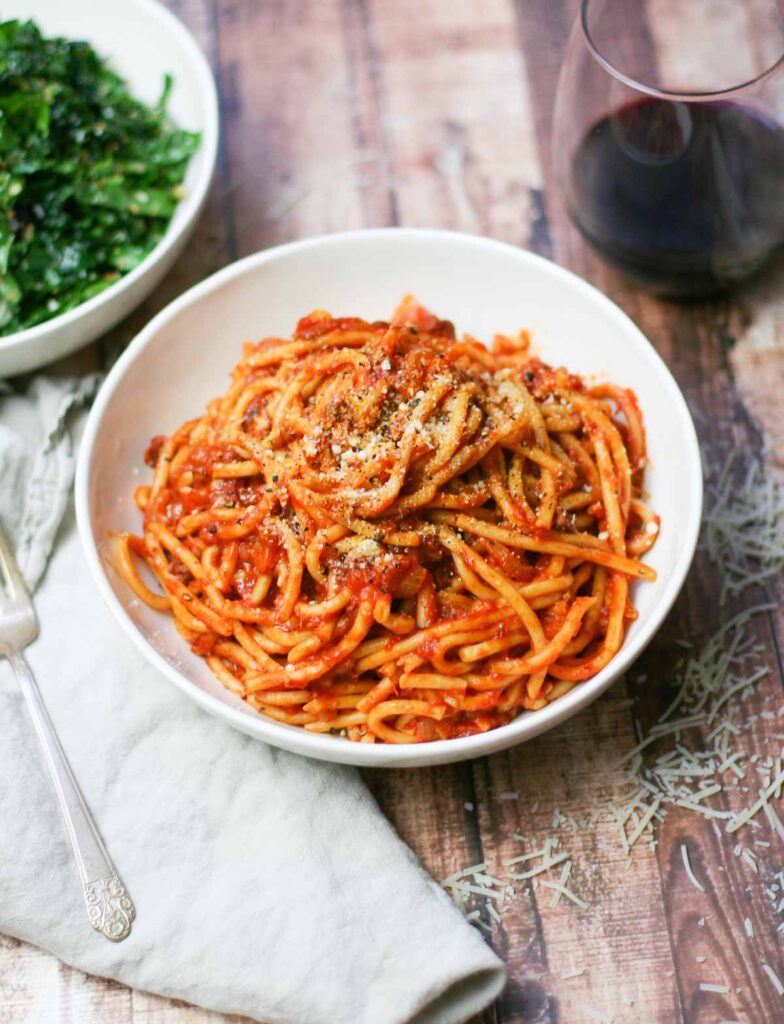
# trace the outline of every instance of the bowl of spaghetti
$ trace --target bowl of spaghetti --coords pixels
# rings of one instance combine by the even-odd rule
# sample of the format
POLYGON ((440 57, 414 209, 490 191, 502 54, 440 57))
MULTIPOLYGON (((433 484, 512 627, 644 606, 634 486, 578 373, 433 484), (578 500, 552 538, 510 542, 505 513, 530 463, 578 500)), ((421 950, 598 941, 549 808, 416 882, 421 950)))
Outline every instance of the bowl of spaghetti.
POLYGON ((329 236, 279 247, 241 260, 187 292, 153 320, 118 361, 99 394, 86 428, 77 472, 77 514, 88 563, 111 610, 146 657, 202 707, 250 735, 303 755, 355 764, 402 766, 442 763, 486 754, 533 737, 587 706, 629 666, 659 628, 682 585, 696 545, 702 497, 699 451, 688 409, 666 366, 632 322, 596 289, 546 260, 504 244, 448 232, 388 229, 329 236))

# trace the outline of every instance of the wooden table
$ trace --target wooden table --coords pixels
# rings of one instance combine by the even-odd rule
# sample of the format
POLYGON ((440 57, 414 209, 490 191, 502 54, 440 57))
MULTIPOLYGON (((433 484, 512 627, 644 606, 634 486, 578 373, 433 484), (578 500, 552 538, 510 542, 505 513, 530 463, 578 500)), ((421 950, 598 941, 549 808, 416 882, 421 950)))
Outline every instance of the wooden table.
MULTIPOLYGON (((598 285, 637 321, 669 364, 697 417, 705 447, 715 457, 733 447, 746 459, 767 452, 769 473, 783 467, 784 281, 780 265, 729 300, 682 307, 653 300, 624 283, 590 252, 567 220, 553 183, 549 154, 552 103, 575 0, 429 0, 169 0, 170 7, 189 25, 213 63, 220 89, 223 129, 218 173, 206 215, 187 254, 154 296, 108 339, 83 355, 80 366, 107 361, 149 317, 182 290, 235 258, 269 245, 330 231, 393 224, 460 229, 512 242, 557 260, 598 285)), ((768 1024, 784 1021, 784 1006, 760 962, 783 974, 782 945, 765 887, 782 864, 781 843, 764 824, 757 873, 733 853, 734 837, 718 836, 708 821, 676 806, 660 828, 657 848, 638 843, 630 867, 609 817, 562 838, 574 858, 570 885, 589 905, 584 911, 564 900, 553 910, 548 889, 518 895, 487 938, 510 967, 510 983, 498 1003, 481 1017, 482 1024, 589 1024, 593 1021, 635 1024, 717 1024, 721 1021, 768 1024), (684 840, 705 894, 689 883, 680 854, 684 840), (700 990, 700 983, 727 984, 727 994, 700 990)), ((717 570, 701 552, 684 592, 660 634, 632 673, 643 685, 620 682, 591 708, 544 738, 487 759, 433 770, 365 772, 368 784, 400 833, 438 880, 463 865, 486 860, 491 867, 519 852, 516 830, 541 841, 554 834, 553 813, 583 819, 613 796, 623 773, 614 766, 636 742, 635 717, 646 730, 673 697, 666 685, 681 653, 678 638, 697 642, 758 595, 748 594, 719 608, 717 570)), ((41 1021, 86 1024, 219 1024, 221 1016, 84 976, 35 949, 5 939, 0 945, 0 1017, 7 1024, 41 1021)), ((744 705, 748 714, 781 704, 783 619, 781 609, 754 620, 770 671, 744 705)), ((755 721, 752 744, 760 755, 779 752, 776 715, 755 721)))

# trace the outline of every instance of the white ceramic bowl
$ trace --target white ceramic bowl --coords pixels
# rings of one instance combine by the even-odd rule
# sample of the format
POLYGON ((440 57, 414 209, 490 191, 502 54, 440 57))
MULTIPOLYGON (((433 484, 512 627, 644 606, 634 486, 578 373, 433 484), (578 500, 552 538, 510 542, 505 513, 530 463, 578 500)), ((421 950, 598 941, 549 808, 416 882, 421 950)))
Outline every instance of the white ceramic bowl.
POLYGON ((183 24, 155 0, 103 0, 2 0, 2 19, 32 18, 45 34, 87 40, 126 80, 133 95, 149 104, 158 101, 166 72, 173 76, 174 82, 167 109, 179 127, 202 133, 201 146, 191 159, 185 181, 186 197, 180 202, 163 238, 139 265, 107 289, 73 309, 29 329, 0 337, 0 378, 26 372, 74 351, 106 332, 144 300, 174 262, 188 240, 204 203, 215 166, 218 138, 218 103, 214 81, 207 60, 183 24))
POLYGON ((332 235, 270 249, 237 262, 193 288, 156 316, 129 346, 103 385, 86 427, 78 464, 76 495, 79 526, 89 566, 107 603, 138 648, 163 674, 206 710, 252 736, 292 751, 322 759, 376 766, 412 766, 461 760, 505 748, 550 729, 593 701, 632 663, 657 631, 681 588, 695 548, 701 514, 702 480, 697 439, 686 404, 666 366, 636 326, 608 299, 574 275, 535 255, 494 241, 449 232, 390 229, 332 235), (168 617, 142 606, 107 562, 106 547, 110 530, 139 530, 141 520, 132 500, 133 489, 149 476, 141 455, 153 434, 166 434, 201 411, 208 399, 223 392, 244 340, 291 332, 299 317, 316 308, 373 319, 386 318, 408 291, 435 312, 482 339, 528 327, 535 345, 546 361, 630 386, 636 391, 644 414, 650 449, 649 502, 662 518, 661 534, 647 560, 659 573, 656 583, 635 584, 634 598, 640 616, 630 627, 622 650, 607 668, 543 710, 522 715, 509 725, 472 737, 414 745, 361 744, 277 723, 259 714, 224 689, 176 631, 168 617))

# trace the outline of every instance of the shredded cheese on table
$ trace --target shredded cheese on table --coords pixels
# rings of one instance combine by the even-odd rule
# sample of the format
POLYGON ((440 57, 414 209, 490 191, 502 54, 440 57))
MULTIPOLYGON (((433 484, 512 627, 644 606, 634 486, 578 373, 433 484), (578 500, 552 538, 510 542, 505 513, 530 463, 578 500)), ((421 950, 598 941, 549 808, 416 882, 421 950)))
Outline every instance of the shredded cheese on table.
POLYGON ((763 970, 769 978, 779 996, 784 995, 784 985, 777 974, 769 964, 763 962, 761 965, 763 970))
POLYGON ((760 462, 754 459, 741 477, 734 453, 726 462, 715 485, 709 488, 710 507, 704 512, 705 544, 710 559, 721 568, 722 580, 720 603, 724 604, 727 597, 740 594, 750 586, 763 584, 784 571, 784 522, 782 492, 777 482, 766 478, 760 462))
POLYGON ((705 893, 705 889, 694 874, 689 858, 688 849, 686 843, 681 843, 681 853, 684 866, 687 875, 693 886, 701 892, 705 893))

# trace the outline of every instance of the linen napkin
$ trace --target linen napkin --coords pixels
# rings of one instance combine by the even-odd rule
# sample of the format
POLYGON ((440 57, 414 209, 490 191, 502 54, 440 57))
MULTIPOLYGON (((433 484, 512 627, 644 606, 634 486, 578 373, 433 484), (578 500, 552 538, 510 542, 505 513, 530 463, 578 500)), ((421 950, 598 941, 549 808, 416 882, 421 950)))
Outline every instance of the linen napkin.
POLYGON ((89 927, 74 864, 23 701, 5 661, 0 661, 0 931, 34 943, 84 971, 117 979, 128 985, 274 1024, 460 1024, 497 996, 506 979, 503 965, 419 865, 385 820, 354 770, 312 761, 268 747, 233 730, 199 710, 142 660, 105 609, 83 563, 68 495, 73 474, 75 413, 94 388, 95 380, 56 382, 38 379, 24 395, 0 394, 0 516, 18 549, 26 578, 34 586, 42 633, 27 652, 56 729, 138 913, 129 938, 115 946, 89 927), (44 569, 62 515, 50 564, 44 569))

